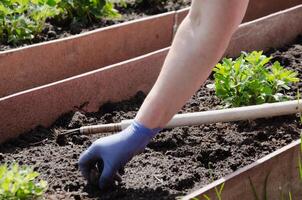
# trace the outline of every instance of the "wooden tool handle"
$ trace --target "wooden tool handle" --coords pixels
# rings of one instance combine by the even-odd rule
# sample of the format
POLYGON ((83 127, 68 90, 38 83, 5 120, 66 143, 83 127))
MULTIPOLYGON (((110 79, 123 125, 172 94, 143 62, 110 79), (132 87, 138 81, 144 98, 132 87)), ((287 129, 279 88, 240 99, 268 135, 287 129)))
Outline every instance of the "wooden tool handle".
MULTIPOLYGON (((285 115, 293 114, 301 112, 302 108, 302 101, 296 100, 292 101, 282 102, 250 106, 217 110, 208 111, 192 113, 180 114, 175 115, 170 121, 165 128, 171 128, 183 126, 189 126, 205 124, 221 122, 225 122, 245 120, 285 115)), ((81 127, 80 132, 87 135, 92 134, 104 132, 118 132, 125 129, 131 124, 133 120, 124 120, 120 123, 112 124, 105 124, 89 126, 81 127)))
POLYGON ((108 132, 118 132, 122 130, 121 125, 121 123, 113 123, 111 124, 102 124, 98 125, 84 126, 80 128, 80 133, 87 135, 99 133, 108 132))
POLYGON ((169 122, 166 126, 166 128, 171 128, 183 126, 192 126, 197 125, 214 123, 221 122, 226 122, 246 120, 250 120, 260 118, 264 118, 277 116, 288 115, 298 113, 302 111, 302 101, 296 100, 291 101, 272 103, 267 103, 259 105, 255 105, 242 107, 231 108, 219 110, 204 111, 202 112, 188 113, 175 115, 169 122))

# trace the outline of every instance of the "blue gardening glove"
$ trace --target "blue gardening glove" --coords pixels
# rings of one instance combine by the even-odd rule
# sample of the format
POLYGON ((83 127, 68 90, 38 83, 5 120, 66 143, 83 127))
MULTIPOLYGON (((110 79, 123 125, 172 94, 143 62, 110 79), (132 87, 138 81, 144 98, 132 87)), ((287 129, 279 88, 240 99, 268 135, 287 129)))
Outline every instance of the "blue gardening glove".
POLYGON ((150 129, 145 127, 141 124, 135 121, 131 125, 124 130, 118 133, 96 140, 86 151, 82 153, 79 159, 79 168, 83 176, 90 182, 91 171, 96 169, 96 164, 101 161, 103 161, 103 169, 100 177, 98 181, 99 188, 102 189, 107 185, 111 185, 115 179, 120 179, 118 172, 127 162, 131 160, 133 156, 143 151, 149 142, 160 130, 160 128, 154 129, 150 129))

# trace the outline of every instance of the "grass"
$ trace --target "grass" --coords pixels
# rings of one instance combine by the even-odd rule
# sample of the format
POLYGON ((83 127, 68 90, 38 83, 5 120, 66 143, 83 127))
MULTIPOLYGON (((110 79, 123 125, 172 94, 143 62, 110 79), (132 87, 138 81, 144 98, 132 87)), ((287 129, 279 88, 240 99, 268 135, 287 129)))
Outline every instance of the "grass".
MULTIPOLYGON (((222 194, 224 187, 225 183, 222 183, 219 187, 215 187, 215 193, 216 197, 218 200, 222 200, 222 194)), ((205 199, 206 200, 211 200, 211 199, 208 195, 204 194, 203 196, 205 199)))
MULTIPOLYGON (((222 194, 224 187, 225 183, 222 183, 219 187, 217 186, 214 188, 216 197, 218 200, 222 200, 222 194)), ((203 194, 203 198, 206 200, 211 200, 211 199, 207 194, 203 194)), ((213 177, 214 177, 211 170, 208 172, 210 172, 210 176, 212 180, 213 183, 214 179, 213 177)), ((210 170, 211 168, 210 163, 208 167, 210 170)))
MULTIPOLYGON (((266 176, 265 178, 263 192, 263 200, 268 200, 268 196, 267 189, 268 180, 270 173, 270 171, 266 176)), ((253 183, 250 177, 248 177, 249 181, 249 183, 251 187, 254 197, 255 200, 262 200, 259 197, 259 196, 253 183)))

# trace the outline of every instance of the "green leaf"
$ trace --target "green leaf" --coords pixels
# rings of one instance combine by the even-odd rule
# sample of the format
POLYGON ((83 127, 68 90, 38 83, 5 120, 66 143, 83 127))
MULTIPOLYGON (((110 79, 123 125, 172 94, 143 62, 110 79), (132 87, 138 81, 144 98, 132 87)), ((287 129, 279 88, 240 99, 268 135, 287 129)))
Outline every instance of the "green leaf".
POLYGON ((47 183, 41 179, 39 182, 36 180, 39 174, 30 167, 26 166, 19 166, 16 162, 8 167, 7 164, 0 165, 0 174, 3 174, 0 178, 0 199, 22 200, 29 199, 36 199, 44 194, 47 187, 47 183))
POLYGON ((241 52, 243 53, 237 59, 233 60, 229 58, 223 58, 221 63, 217 64, 214 69, 215 89, 216 95, 223 100, 226 105, 232 105, 233 107, 265 103, 270 102, 282 101, 289 98, 281 93, 284 90, 290 90, 291 84, 300 81, 297 77, 298 73, 287 69, 281 66, 279 62, 275 62, 271 65, 268 64, 272 57, 266 57, 262 51, 254 51, 250 53, 241 52))
POLYGON ((57 4, 61 1, 59 0, 10 0, 0 2, 0 21, 3 26, 1 26, 0 35, 0 40, 8 44, 17 45, 22 43, 31 41, 38 34, 42 31, 45 25, 45 21, 60 14, 62 9, 59 9, 57 4))

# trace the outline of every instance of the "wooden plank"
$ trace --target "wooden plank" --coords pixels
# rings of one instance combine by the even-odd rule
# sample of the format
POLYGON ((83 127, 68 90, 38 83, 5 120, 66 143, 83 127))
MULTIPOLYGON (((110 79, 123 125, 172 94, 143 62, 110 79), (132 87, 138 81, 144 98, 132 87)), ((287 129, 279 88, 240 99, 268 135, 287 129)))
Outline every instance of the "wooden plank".
POLYGON ((288 193, 291 192, 293 199, 301 199, 302 195, 302 183, 299 177, 298 166, 299 156, 301 156, 300 147, 300 140, 298 140, 260 159, 249 165, 238 170, 233 173, 210 184, 182 198, 184 200, 189 200, 195 198, 204 200, 204 194, 212 198, 210 199, 216 199, 215 188, 220 188, 221 184, 224 183, 224 188, 222 194, 222 200, 235 200, 239 199, 250 200, 256 200, 252 189, 252 185, 254 186, 257 194, 260 198, 262 200, 265 193, 268 197, 268 199, 281 199, 281 193, 283 193, 288 200, 288 193), (265 184, 266 186, 266 194, 264 188, 265 184), (267 185, 265 183, 267 177, 267 185))
MULTIPOLYGON (((38 125, 49 126, 57 118, 62 114, 73 109, 75 106, 79 106, 87 102, 86 109, 89 111, 97 111, 99 106, 107 101, 119 101, 130 97, 140 90, 148 92, 154 83, 160 70, 166 55, 169 49, 167 48, 100 69, 83 74, 60 81, 4 97, 0 99, 0 108, 1 112, 0 119, 0 142, 17 136, 22 132, 28 131, 38 125)), ((269 47, 277 47, 289 41, 302 33, 300 20, 302 13, 302 5, 284 12, 278 13, 240 26, 230 43, 230 47, 226 53, 228 55, 238 55, 241 49, 246 50, 257 49, 261 49, 269 47), (283 34, 277 35, 275 33, 283 29, 288 29, 291 31, 284 31, 283 34), (270 43, 271 37, 275 37, 275 41, 270 43), (270 29, 262 30, 267 26, 272 28, 270 29), (264 37, 263 38, 263 34, 268 34, 264 37)))
MULTIPOLYGON (((21 48, 0 52, 0 79, 2 84, 0 84, 0 98, 18 92, 36 87, 100 68, 132 58, 167 47, 171 44, 173 32, 187 14, 189 8, 174 12, 170 12, 112 26, 65 38, 28 46, 21 48)), ((244 21, 250 21, 271 13, 296 5, 301 4, 302 0, 290 0, 286 1, 278 0, 270 0, 266 1, 260 0, 250 0, 246 16, 244 21)))
POLYGON ((133 21, 108 27, 66 38, 38 44, 18 49, 0 52, 0 98, 14 93, 60 80, 110 65, 154 51, 167 47, 170 45, 172 39, 174 19, 174 11, 169 13, 133 21))

